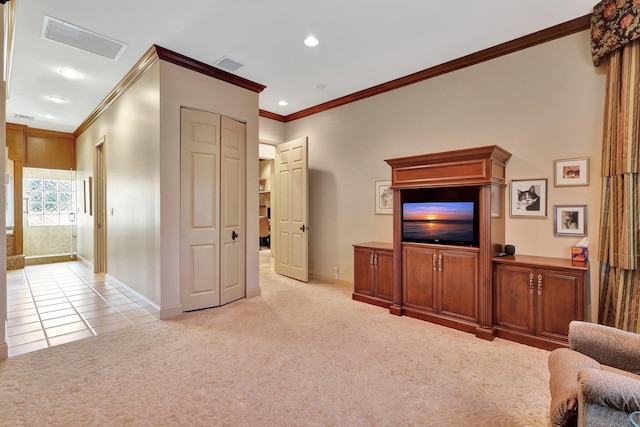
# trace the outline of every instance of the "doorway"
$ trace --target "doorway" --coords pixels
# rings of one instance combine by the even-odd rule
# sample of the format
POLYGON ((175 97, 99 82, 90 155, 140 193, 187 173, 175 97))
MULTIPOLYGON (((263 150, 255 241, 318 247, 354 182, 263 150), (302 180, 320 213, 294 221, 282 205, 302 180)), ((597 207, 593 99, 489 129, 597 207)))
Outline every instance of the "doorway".
POLYGON ((106 183, 105 150, 105 137, 102 137, 95 145, 95 156, 94 160, 95 164, 95 183, 92 183, 90 177, 84 182, 86 187, 85 191, 84 210, 91 215, 92 208, 91 204, 95 198, 94 233, 94 273, 106 273, 106 183), (91 190, 95 185, 95 197, 91 198, 91 190))
POLYGON ((21 206, 15 208, 22 209, 23 239, 23 247, 26 265, 32 265, 75 260, 77 255, 76 234, 76 172, 72 170, 64 170, 23 167, 23 202, 21 206))
POLYGON ((274 252, 276 244, 272 234, 273 203, 274 197, 273 189, 274 187, 274 181, 275 145, 261 142, 259 145, 259 215, 258 219, 259 223, 259 274, 262 275, 274 273, 274 252))

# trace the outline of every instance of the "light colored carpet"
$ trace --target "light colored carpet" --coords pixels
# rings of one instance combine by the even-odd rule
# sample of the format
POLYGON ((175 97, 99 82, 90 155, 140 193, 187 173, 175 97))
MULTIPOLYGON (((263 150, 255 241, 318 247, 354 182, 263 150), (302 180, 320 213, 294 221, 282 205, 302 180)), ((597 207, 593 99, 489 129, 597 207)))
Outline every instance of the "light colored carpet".
POLYGON ((344 286, 316 282, 304 284, 273 275, 261 276, 262 296, 214 309, 188 313, 169 321, 158 321, 19 356, 0 362, 0 425, 95 425, 329 426, 547 426, 549 400, 547 362, 548 352, 499 339, 489 342, 469 334, 414 319, 389 315, 388 310, 351 300, 351 289, 344 286))

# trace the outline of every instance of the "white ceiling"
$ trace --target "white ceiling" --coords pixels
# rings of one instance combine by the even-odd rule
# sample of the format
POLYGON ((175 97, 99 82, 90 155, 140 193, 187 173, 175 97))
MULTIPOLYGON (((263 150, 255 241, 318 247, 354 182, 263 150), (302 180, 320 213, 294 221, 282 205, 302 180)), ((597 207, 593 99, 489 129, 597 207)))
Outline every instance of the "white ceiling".
POLYGON ((245 65, 233 73, 268 87, 260 94, 260 108, 281 115, 287 115, 532 33, 589 14, 596 0, 465 0, 454 2, 426 0, 321 0, 314 2, 302 0, 133 0, 10 0, 16 7, 13 62, 7 105, 7 121, 43 129, 72 132, 85 120, 148 49, 155 44, 208 64, 213 64, 225 55, 245 65), (41 39, 44 15, 61 20, 127 44, 124 52, 116 61, 41 39), (63 67, 76 69, 82 76, 79 80, 68 80, 56 71, 63 67), (321 41, 316 48, 306 47, 302 41, 310 33, 321 41), (69 102, 56 105, 47 99, 52 95, 62 96, 69 102), (35 120, 17 119, 14 114, 33 116, 35 120), (289 102, 286 107, 277 105, 281 98, 289 102), (56 119, 43 118, 47 113, 56 119))

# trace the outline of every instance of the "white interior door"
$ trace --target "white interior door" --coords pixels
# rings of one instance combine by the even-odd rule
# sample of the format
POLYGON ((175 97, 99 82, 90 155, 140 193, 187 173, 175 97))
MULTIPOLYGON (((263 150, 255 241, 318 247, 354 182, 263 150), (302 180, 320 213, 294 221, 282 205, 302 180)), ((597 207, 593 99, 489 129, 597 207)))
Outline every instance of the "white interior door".
POLYGON ((307 138, 301 138, 289 142, 277 145, 276 149, 275 170, 276 168, 274 223, 276 240, 275 257, 275 272, 301 281, 308 282, 308 219, 307 138))
POLYGON ((220 295, 219 216, 220 210, 219 203, 220 197, 218 193, 220 178, 220 116, 212 113, 191 110, 185 108, 181 110, 181 271, 181 296, 182 308, 186 311, 220 305, 220 295))
POLYGON ((221 248, 222 252, 221 263, 221 305, 245 297, 245 175, 245 162, 246 128, 245 124, 223 116, 221 122, 221 137, 222 153, 221 176, 221 248))

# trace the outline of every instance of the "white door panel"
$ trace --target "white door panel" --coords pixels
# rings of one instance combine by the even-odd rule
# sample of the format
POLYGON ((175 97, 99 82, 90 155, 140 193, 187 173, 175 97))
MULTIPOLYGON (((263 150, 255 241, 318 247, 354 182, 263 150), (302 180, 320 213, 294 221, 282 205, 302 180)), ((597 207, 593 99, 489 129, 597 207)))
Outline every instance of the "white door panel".
POLYGON ((211 113, 182 109, 181 114, 181 300, 184 311, 220 305, 219 258, 219 230, 217 226, 219 215, 218 195, 219 181, 217 165, 220 157, 220 116, 211 113))
POLYGON ((223 213, 221 232, 222 253, 221 305, 245 297, 245 178, 245 163, 246 125, 242 123, 226 117, 222 117, 221 125, 222 133, 222 176, 221 180, 222 196, 221 202, 223 213))
POLYGON ((275 162, 277 175, 275 196, 278 209, 274 212, 276 233, 278 237, 275 264, 275 269, 277 273, 306 282, 308 281, 308 209, 307 150, 307 137, 277 145, 275 162))

